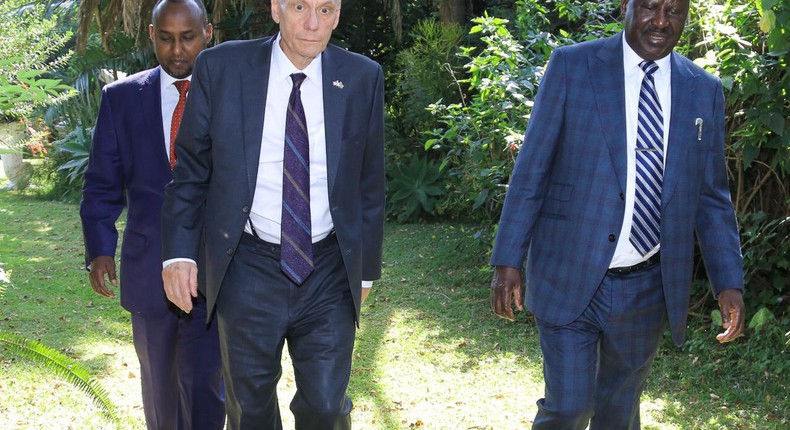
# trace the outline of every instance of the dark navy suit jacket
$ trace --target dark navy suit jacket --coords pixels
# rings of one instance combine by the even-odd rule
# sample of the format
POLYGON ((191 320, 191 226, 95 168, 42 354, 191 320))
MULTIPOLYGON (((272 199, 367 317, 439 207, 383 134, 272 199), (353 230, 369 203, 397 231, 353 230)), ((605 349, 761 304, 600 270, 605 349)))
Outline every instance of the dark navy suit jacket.
MULTIPOLYGON (((205 257, 205 264, 199 264, 200 289, 206 295, 210 316, 230 262, 237 248, 251 209, 256 183, 262 139, 271 52, 274 37, 259 40, 226 42, 202 52, 196 60, 190 91, 176 142, 177 164, 174 171, 174 181, 167 186, 163 215, 163 257, 167 259, 180 257, 201 261, 198 257, 205 257)), ((330 211, 358 315, 360 306, 361 280, 374 280, 380 278, 385 196, 383 105, 383 72, 378 64, 360 55, 330 45, 321 53, 330 211)))
POLYGON ((138 315, 155 316, 167 314, 169 304, 162 287, 161 230, 160 214, 163 201, 163 189, 172 177, 165 145, 161 111, 160 68, 156 67, 133 75, 107 85, 103 89, 99 114, 94 132, 89 165, 85 174, 85 183, 80 211, 85 241, 87 264, 98 256, 115 256, 118 238, 115 222, 125 207, 129 210, 121 250, 120 267, 121 302, 124 308, 138 315))
MULTIPOLYGON (((606 273, 613 256, 624 217, 627 159, 622 33, 612 37, 559 48, 553 53, 539 91, 522 147, 511 178, 490 264, 521 268, 526 257, 526 305, 535 316, 552 324, 563 325, 574 321, 586 308, 606 273)), ((669 323, 675 343, 683 342, 687 318, 690 286, 692 279, 695 229, 714 294, 726 289, 743 287, 742 259, 735 216, 730 197, 724 154, 724 100, 720 81, 674 51, 671 55, 671 114, 661 212, 661 271, 669 323), (702 134, 698 140, 697 117, 703 121, 702 134)))

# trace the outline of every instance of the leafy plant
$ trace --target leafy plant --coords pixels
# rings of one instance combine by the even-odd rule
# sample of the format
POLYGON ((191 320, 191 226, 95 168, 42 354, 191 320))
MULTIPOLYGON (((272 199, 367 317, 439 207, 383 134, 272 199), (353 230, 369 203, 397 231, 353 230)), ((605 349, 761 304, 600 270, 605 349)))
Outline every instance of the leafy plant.
POLYGON ((114 422, 118 421, 116 407, 109 397, 107 392, 91 374, 89 370, 79 363, 59 352, 40 343, 9 332, 0 331, 0 344, 4 345, 7 351, 40 365, 54 374, 64 379, 91 397, 96 404, 107 418, 114 422))
MULTIPOLYGON (((39 342, 0 329, 0 345, 3 345, 8 352, 33 362, 71 383, 90 397, 97 405, 105 416, 113 422, 118 423, 117 409, 115 405, 110 399, 107 392, 91 374, 89 370, 76 361, 57 351, 39 342)), ((0 275, 3 275, 0 282, 9 282, 2 269, 0 269, 0 275)), ((0 294, 5 293, 5 286, 0 283, 0 294)))
POLYGON ((390 215, 395 217, 398 222, 405 222, 426 215, 435 215, 435 205, 438 197, 444 195, 445 191, 441 184, 442 168, 425 157, 419 157, 415 155, 409 163, 404 164, 397 170, 393 179, 388 182, 389 192, 388 211, 390 215))
POLYGON ((68 155, 68 161, 61 165, 58 169, 66 172, 69 182, 73 183, 76 181, 80 183, 88 165, 90 153, 92 128, 84 128, 78 125, 74 130, 70 132, 63 138, 56 142, 57 149, 68 155))
POLYGON ((73 89, 59 80, 48 77, 49 71, 65 66, 71 52, 61 53, 62 49, 71 37, 70 33, 57 34, 54 30, 57 24, 55 20, 43 17, 43 6, 24 7, 27 3, 20 0, 8 0, 0 3, 0 103, 1 117, 8 119, 18 118, 29 114, 34 108, 59 102, 73 95, 73 89))

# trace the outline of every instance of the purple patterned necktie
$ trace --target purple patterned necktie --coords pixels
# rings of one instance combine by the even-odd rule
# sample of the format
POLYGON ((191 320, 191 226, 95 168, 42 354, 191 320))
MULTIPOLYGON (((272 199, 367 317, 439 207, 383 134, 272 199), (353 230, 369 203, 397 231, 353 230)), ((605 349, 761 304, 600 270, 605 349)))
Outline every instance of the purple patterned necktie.
POLYGON ((290 96, 286 118, 283 171, 282 219, 281 226, 281 268, 285 275, 297 285, 301 285, 314 269, 311 226, 310 200, 309 143, 304 110, 301 100, 300 86, 306 77, 304 73, 296 73, 291 75, 293 86, 290 96))

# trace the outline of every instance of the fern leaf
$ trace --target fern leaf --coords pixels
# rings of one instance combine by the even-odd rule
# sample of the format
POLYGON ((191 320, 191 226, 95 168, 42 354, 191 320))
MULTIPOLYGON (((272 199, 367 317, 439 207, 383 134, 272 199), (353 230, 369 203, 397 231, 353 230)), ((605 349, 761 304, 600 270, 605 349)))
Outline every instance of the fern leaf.
POLYGON ((54 349, 34 340, 27 339, 21 336, 0 330, 0 344, 4 345, 9 352, 43 366, 46 369, 61 377, 78 388, 89 396, 97 405, 105 416, 114 423, 119 423, 115 404, 111 401, 107 392, 91 374, 89 370, 79 363, 54 349))

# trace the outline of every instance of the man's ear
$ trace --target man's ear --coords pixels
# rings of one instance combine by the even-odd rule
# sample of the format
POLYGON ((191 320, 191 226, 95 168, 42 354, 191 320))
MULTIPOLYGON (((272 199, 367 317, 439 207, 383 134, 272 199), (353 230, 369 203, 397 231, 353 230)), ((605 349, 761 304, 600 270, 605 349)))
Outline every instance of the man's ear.
POLYGON ((211 41, 213 34, 213 25, 210 23, 206 25, 205 31, 205 35, 206 41, 207 43, 211 41))
POLYGON ((280 23, 280 13, 281 13, 279 0, 271 0, 271 15, 274 22, 278 24, 280 23))

